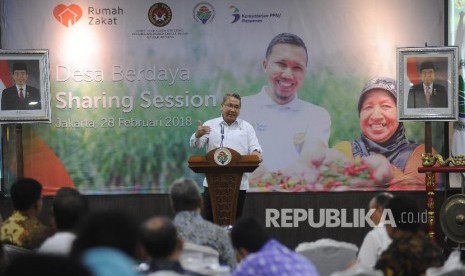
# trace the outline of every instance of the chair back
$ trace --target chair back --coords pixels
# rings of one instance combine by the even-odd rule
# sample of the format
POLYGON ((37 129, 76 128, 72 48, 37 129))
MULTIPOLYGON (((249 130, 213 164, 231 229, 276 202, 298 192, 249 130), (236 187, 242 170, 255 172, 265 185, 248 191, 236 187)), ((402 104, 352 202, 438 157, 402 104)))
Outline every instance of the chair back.
POLYGON ((19 257, 30 254, 34 254, 35 252, 31 250, 21 247, 9 244, 3 244, 3 248, 5 256, 7 261, 11 261, 19 257))
POLYGON ((182 266, 187 269, 195 271, 198 271, 210 266, 219 266, 219 252, 212 248, 211 247, 199 245, 187 242, 184 242, 183 251, 182 249, 180 260, 182 266))
POLYGON ((333 240, 334 239, 320 239, 314 242, 307 242, 301 243, 296 247, 295 251, 310 260, 317 269, 321 276, 327 276, 334 272, 344 270, 348 268, 355 262, 358 250, 358 248, 355 244, 333 240))
POLYGON ((349 268, 345 270, 332 273, 331 276, 382 276, 384 275, 382 271, 380 270, 376 270, 373 268, 369 268, 362 265, 358 263, 356 263, 349 268))
POLYGON ((432 267, 427 269, 425 275, 428 276, 454 276, 465 275, 465 265, 461 260, 461 255, 460 257, 461 252, 458 250, 454 250, 449 256, 448 258, 442 267, 432 267))

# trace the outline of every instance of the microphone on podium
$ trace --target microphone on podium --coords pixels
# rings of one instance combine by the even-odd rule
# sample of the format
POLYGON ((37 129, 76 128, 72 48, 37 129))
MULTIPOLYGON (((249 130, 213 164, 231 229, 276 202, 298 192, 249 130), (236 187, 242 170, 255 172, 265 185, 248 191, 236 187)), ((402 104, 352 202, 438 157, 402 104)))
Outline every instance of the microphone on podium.
POLYGON ((221 137, 220 148, 224 147, 223 146, 224 136, 224 127, 223 123, 219 124, 221 125, 221 137))

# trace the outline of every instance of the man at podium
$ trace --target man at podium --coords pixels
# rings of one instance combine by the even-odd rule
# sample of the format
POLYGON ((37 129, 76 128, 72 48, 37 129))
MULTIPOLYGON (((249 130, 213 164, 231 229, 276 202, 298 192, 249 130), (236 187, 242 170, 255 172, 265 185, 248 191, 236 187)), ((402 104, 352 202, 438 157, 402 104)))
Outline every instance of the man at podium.
MULTIPOLYGON (((198 123, 197 130, 193 133, 190 139, 190 146, 193 148, 201 148, 205 147, 207 153, 210 151, 220 147, 225 147, 230 148, 236 151, 241 155, 258 155, 260 162, 262 159, 262 150, 254 129, 251 124, 239 118, 241 103, 241 98, 239 94, 232 93, 224 95, 221 107, 222 116, 209 120, 202 124, 201 120, 198 123)), ((240 190, 237 205, 236 218, 241 217, 246 196, 246 192, 249 187, 248 173, 244 173, 241 180, 240 190)), ((203 182, 204 189, 203 196, 205 220, 213 221, 213 215, 211 201, 206 177, 203 182)))

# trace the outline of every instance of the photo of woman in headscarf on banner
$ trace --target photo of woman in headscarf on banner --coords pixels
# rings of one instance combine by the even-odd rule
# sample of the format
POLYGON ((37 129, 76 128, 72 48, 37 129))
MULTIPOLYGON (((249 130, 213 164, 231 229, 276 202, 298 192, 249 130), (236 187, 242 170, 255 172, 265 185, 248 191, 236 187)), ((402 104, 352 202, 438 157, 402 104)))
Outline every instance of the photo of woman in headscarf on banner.
POLYGON ((361 132, 360 137, 350 141, 339 141, 331 148, 322 147, 306 154, 286 169, 266 175, 256 182, 257 190, 288 191, 319 191, 370 190, 425 190, 425 174, 418 173, 417 169, 422 166, 421 154, 425 152, 425 145, 407 139, 404 125, 397 118, 397 86, 395 80, 387 77, 379 77, 369 80, 362 89, 358 101, 359 124, 361 132))
POLYGON ((359 97, 358 108, 360 122, 361 136, 353 141, 344 141, 337 143, 334 147, 342 152, 349 158, 361 157, 375 154, 379 154, 387 158, 391 165, 393 177, 389 183, 389 190, 425 190, 425 175, 418 172, 418 167, 422 166, 421 154, 425 152, 425 145, 409 140, 406 136, 405 129, 403 123, 397 120, 397 97, 396 82, 394 79, 381 77, 369 80, 363 88, 359 97))

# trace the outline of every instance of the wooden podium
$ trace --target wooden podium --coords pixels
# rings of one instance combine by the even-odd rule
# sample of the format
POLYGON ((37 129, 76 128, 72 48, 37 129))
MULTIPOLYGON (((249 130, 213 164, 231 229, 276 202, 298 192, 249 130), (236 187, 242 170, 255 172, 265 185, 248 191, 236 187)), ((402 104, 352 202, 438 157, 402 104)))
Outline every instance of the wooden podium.
POLYGON ((204 156, 191 156, 188 161, 190 169, 197 173, 205 173, 207 181, 211 199, 214 222, 219 225, 233 225, 235 221, 237 205, 237 201, 239 193, 242 176, 244 172, 253 172, 259 165, 259 158, 255 155, 245 155, 241 156, 238 152, 230 148, 217 148, 209 152, 204 156))

